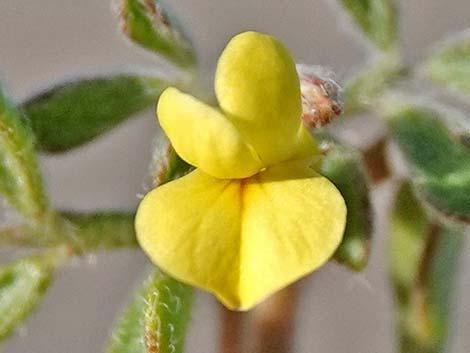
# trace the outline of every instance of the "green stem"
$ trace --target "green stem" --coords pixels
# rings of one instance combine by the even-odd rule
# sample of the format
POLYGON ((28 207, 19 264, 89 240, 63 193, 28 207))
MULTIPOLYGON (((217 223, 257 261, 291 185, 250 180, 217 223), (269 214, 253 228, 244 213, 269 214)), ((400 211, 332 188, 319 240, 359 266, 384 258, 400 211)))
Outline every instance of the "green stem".
POLYGON ((57 235, 53 237, 44 237, 38 234, 38 229, 31 227, 27 224, 16 225, 6 229, 0 230, 0 246, 25 246, 37 248, 64 246, 70 247, 74 253, 79 254, 86 252, 91 252, 137 246, 134 228, 134 214, 129 212, 78 213, 74 212, 62 212, 60 215, 56 214, 54 219, 41 225, 40 231, 49 232, 57 235))
POLYGON ((46 247, 56 246, 61 244, 70 243, 70 235, 66 230, 64 221, 59 214, 50 211, 43 214, 40 218, 31 220, 32 219, 26 220, 23 223, 14 225, 0 230, 0 246, 11 246, 46 247))

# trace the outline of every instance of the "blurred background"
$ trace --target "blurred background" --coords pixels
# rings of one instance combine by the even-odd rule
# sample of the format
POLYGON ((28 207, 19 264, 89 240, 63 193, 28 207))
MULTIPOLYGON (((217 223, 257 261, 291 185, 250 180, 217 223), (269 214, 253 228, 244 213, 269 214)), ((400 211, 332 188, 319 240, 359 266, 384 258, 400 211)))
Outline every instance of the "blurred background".
MULTIPOLYGON (((154 70, 158 65, 153 56, 129 44, 119 32, 118 22, 109 0, 1 0, 0 5, 0 76, 8 92, 18 101, 51 84, 78 76, 127 71, 138 66, 154 70)), ((333 0, 237 0, 172 0, 170 5, 187 26, 187 30, 198 49, 202 67, 208 80, 212 77, 217 57, 230 37, 241 31, 256 30, 276 35, 291 49, 298 62, 323 65, 333 69, 340 79, 355 72, 355 68, 363 66, 367 57, 367 48, 360 36, 352 31, 347 19, 333 0)), ((393 349, 392 303, 385 274, 387 261, 385 253, 387 225, 384 221, 391 190, 390 182, 374 190, 375 209, 379 216, 375 228, 375 236, 370 264, 362 274, 354 274, 332 262, 303 281, 294 351, 300 353, 392 353, 393 349)), ((140 251, 121 251, 76 261, 62 270, 40 308, 20 331, 1 348, 8 353, 103 352, 116 316, 124 307, 146 270, 148 262, 140 251)), ((157 129, 153 111, 148 110, 98 140, 70 153, 41 159, 43 170, 53 204, 58 207, 85 210, 101 208, 131 209, 136 207, 147 171, 152 141, 157 129)), ((402 31, 407 59, 413 62, 423 56, 434 42, 470 25, 470 3, 466 0, 407 0, 402 3, 402 31)), ((211 296, 199 292, 187 352, 215 353, 218 331, 218 306, 211 296)), ((470 353, 470 269, 470 247, 466 248, 459 280, 450 353, 470 353)), ((370 132, 368 127, 363 128, 366 138, 379 127, 370 132)), ((0 262, 12 255, 1 253, 0 262)))

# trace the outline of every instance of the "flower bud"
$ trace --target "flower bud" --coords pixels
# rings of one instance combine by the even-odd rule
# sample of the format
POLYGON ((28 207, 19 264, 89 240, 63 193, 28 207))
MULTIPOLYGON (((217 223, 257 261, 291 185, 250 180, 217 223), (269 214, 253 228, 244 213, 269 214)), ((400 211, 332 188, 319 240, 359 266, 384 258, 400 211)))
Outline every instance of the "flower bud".
POLYGON ((319 66, 296 65, 300 81, 302 104, 302 119, 305 126, 310 129, 319 128, 329 123, 341 114, 342 110, 342 105, 339 98, 339 94, 341 89, 339 85, 332 79, 332 73, 319 66))

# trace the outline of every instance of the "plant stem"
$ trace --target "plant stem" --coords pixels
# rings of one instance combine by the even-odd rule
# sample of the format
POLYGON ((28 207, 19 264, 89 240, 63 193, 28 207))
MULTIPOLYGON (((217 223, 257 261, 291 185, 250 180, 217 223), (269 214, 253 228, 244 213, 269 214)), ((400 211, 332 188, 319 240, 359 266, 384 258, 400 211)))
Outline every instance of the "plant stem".
POLYGON ((363 154, 363 160, 369 175, 373 184, 378 184, 385 180, 391 175, 391 171, 386 158, 387 137, 384 136, 367 149, 363 154))
POLYGON ((243 346, 243 338, 242 334, 244 314, 243 313, 229 310, 220 304, 221 324, 220 340, 219 353, 241 353, 243 346))
POLYGON ((256 327, 256 344, 254 352, 259 353, 288 353, 292 352, 292 345, 294 329, 295 315, 297 307, 299 288, 299 284, 296 283, 280 291, 264 302, 254 311, 254 320, 256 327))
POLYGON ((429 226, 426 237, 426 241, 425 245, 419 265, 417 274, 416 279, 416 288, 424 288, 428 283, 429 273, 431 268, 432 262, 438 243, 440 235, 441 227, 437 224, 434 223, 429 226))
POLYGON ((0 229, 0 246, 9 246, 39 248, 45 248, 66 245, 71 246, 77 255, 89 252, 93 252, 128 247, 136 247, 137 245, 134 228, 134 216, 133 212, 104 212, 84 213, 63 211, 55 216, 49 223, 44 222, 42 229, 37 229, 26 223, 14 225, 0 229), (38 232, 46 232, 54 236, 48 237, 38 236, 38 232))
POLYGON ((20 225, 16 225, 14 226, 5 228, 0 231, 0 246, 26 246, 30 244, 30 239, 25 237, 24 226, 20 225))

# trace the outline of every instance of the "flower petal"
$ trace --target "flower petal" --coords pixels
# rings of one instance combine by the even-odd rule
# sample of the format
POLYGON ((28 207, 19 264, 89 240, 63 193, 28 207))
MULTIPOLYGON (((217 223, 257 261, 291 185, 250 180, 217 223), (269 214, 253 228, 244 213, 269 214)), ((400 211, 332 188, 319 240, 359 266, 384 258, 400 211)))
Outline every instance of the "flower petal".
POLYGON ((213 178, 197 169, 184 177, 158 187, 145 196, 139 207, 136 217, 136 230, 139 243, 152 260, 167 273, 182 281, 222 295, 226 304, 234 307, 238 301, 237 297, 239 274, 240 225, 241 211, 240 181, 213 178))
POLYGON ((180 179, 157 188, 146 196, 139 208, 136 221, 137 236, 142 247, 157 265, 176 278, 212 292, 230 309, 247 310, 269 295, 319 267, 332 255, 340 242, 344 228, 346 211, 343 199, 333 184, 302 164, 290 162, 275 166, 251 178, 243 180, 222 180, 213 178, 198 170, 180 179))
POLYGON ((215 89, 219 104, 224 112, 232 121, 246 139, 255 149, 265 164, 272 164, 289 159, 298 154, 302 144, 298 142, 299 136, 304 134, 305 129, 301 123, 302 108, 301 104, 300 85, 294 62, 288 50, 274 37, 254 32, 245 32, 234 37, 229 43, 219 59, 215 81, 215 89))
POLYGON ((242 245, 241 249, 243 269, 239 291, 243 306, 249 307, 257 303, 268 295, 284 287, 318 268, 330 258, 341 242, 346 220, 346 207, 343 197, 334 185, 326 178, 318 174, 303 161, 278 164, 251 178, 244 188, 243 205, 242 245))
POLYGON ((244 178, 255 174, 263 167, 259 158, 253 148, 245 142, 233 124, 214 108, 174 88, 168 88, 163 92, 158 103, 157 113, 161 126, 167 135, 178 154, 187 162, 201 169, 212 176, 220 178, 244 178))

